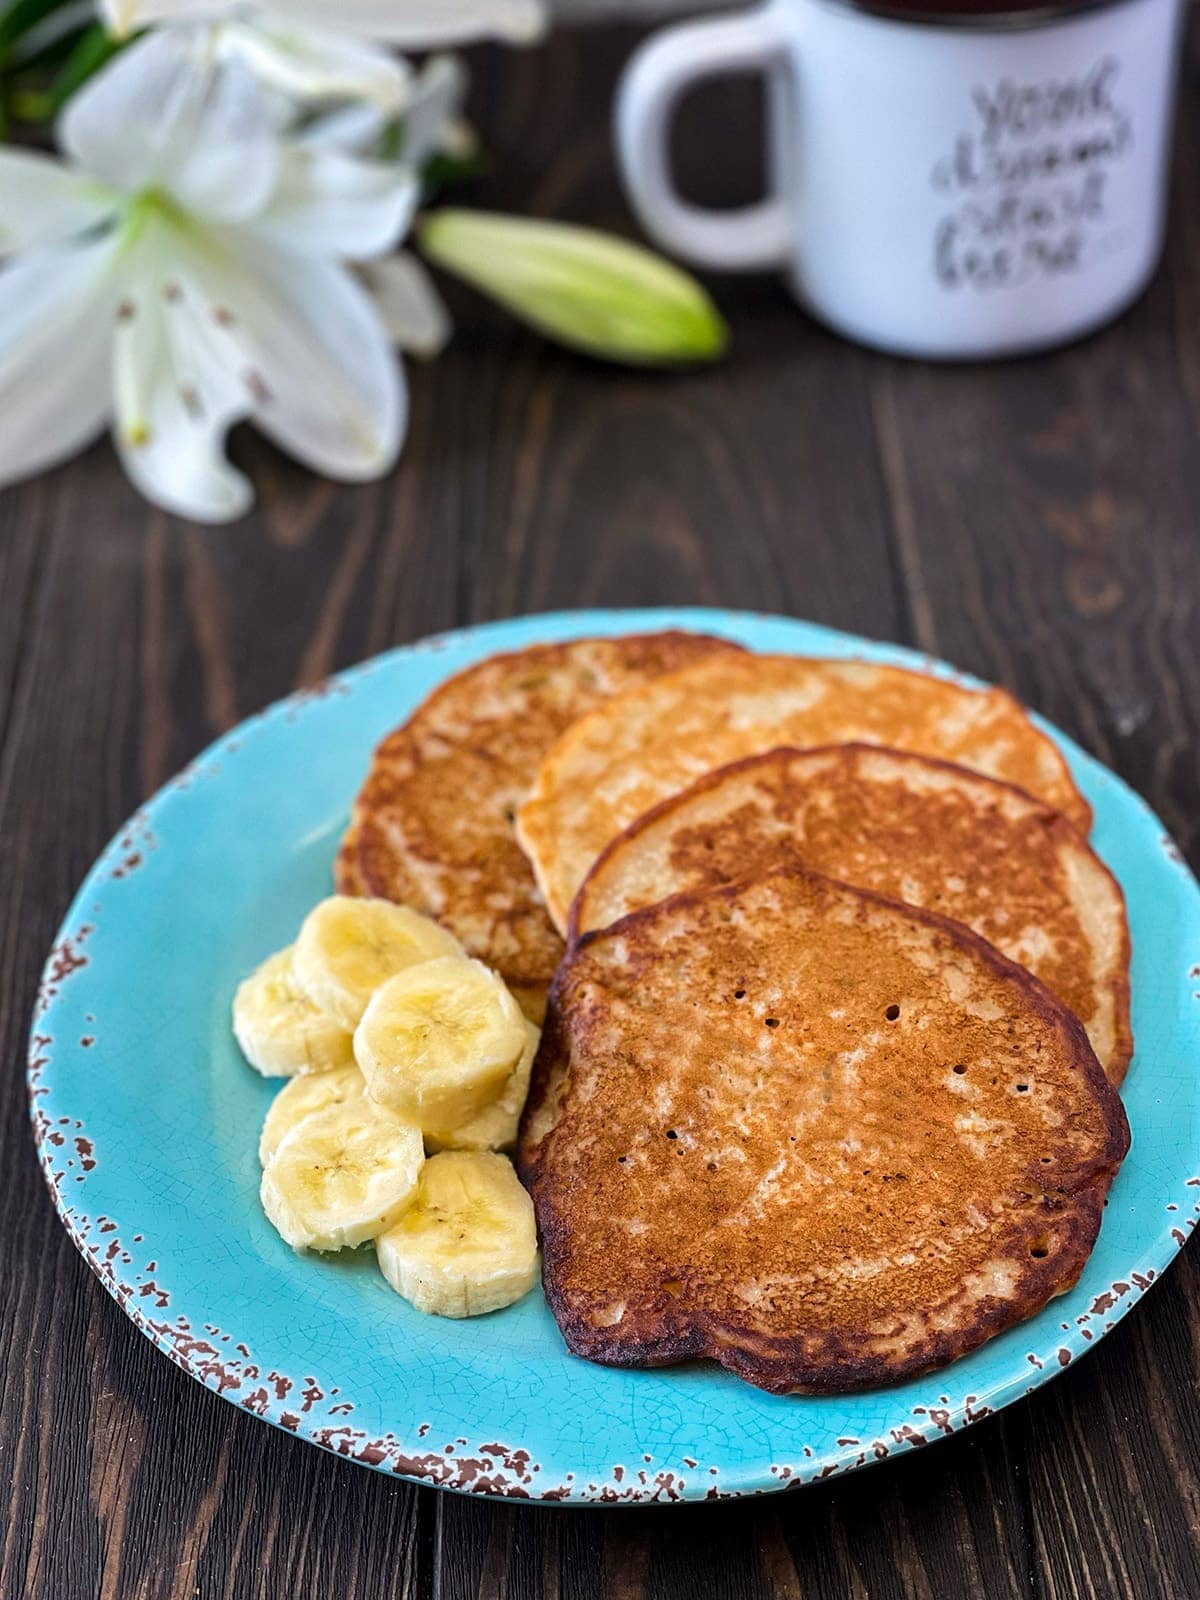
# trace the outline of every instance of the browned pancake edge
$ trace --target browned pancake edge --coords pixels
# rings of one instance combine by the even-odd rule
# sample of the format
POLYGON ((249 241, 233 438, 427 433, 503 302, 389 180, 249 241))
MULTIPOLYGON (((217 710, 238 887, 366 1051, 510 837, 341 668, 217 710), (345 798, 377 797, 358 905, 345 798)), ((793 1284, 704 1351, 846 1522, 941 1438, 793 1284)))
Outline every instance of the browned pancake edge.
MULTIPOLYGON (((953 1361, 1036 1312, 1075 1283, 1095 1243, 1108 1190, 1129 1147, 1129 1128, 1119 1097, 1099 1066, 1081 1024, 1039 982, 958 923, 791 867, 707 891, 683 894, 630 915, 609 929, 586 935, 565 959, 553 986, 547 1022, 521 1131, 518 1167, 535 1200, 544 1257, 546 1296, 570 1350, 587 1359, 616 1366, 657 1367, 697 1358, 714 1359, 749 1382, 772 1392, 834 1394, 894 1383, 953 1361), (593 949, 615 939, 655 940, 656 923, 697 908, 735 917, 748 889, 790 878, 893 912, 968 953, 1000 984, 1006 986, 1063 1057, 1063 1067, 1098 1129, 1087 1157, 1075 1170, 1057 1152, 1031 1171, 1029 1200, 1041 1183, 1043 1206, 1016 1228, 1011 1245, 1022 1264, 1017 1280, 1001 1298, 986 1298, 966 1319, 946 1328, 931 1327, 895 1357, 880 1352, 878 1337, 850 1324, 825 1331, 820 1338, 776 1335, 688 1305, 694 1289, 686 1259, 673 1260, 661 1293, 643 1303, 616 1328, 597 1326, 562 1281, 564 1264, 581 1245, 586 1252, 604 1196, 581 1193, 570 1159, 571 1146, 582 1137, 597 1142, 587 1159, 606 1155, 605 1107, 598 1108, 596 1123, 580 1126, 572 1099, 574 1057, 586 1050, 597 1020, 595 995, 581 1001, 574 993, 577 975, 593 949), (1050 1246, 1042 1259, 1027 1242, 1041 1232, 1050 1246), (566 1164, 559 1162, 554 1139, 561 1122, 564 1132, 566 1164)), ((635 1272, 627 1251, 589 1266, 615 1287, 635 1272)), ((729 1249, 754 1256, 754 1240, 733 1238, 729 1249)), ((665 1142, 660 1147, 664 1162, 678 1146, 665 1142)), ((664 1260, 671 1261, 669 1239, 663 1242, 664 1260)), ((687 1207, 701 1201, 688 1190, 687 1207)), ((590 1083, 596 1064, 586 1063, 590 1083)))
POLYGON ((622 689, 717 651, 741 652, 735 642, 679 629, 652 633, 548 642, 490 656, 447 678, 377 747, 334 868, 338 892, 398 900, 435 917, 461 940, 470 953, 497 969, 517 994, 527 1015, 539 1022, 563 945, 547 914, 531 870, 515 838, 511 820, 547 747, 564 727, 608 695, 599 683, 606 672, 622 689), (585 681, 591 668, 578 662, 590 652, 602 657, 594 690, 585 681))
MULTIPOLYGON (((598 888, 640 841, 734 779, 762 772, 770 776, 804 764, 836 764, 848 776, 856 763, 878 757, 911 769, 939 772, 976 794, 995 795, 998 804, 1012 797, 1029 813, 1025 823, 1036 822, 1041 841, 1085 857, 1090 869, 1106 882, 1116 913, 1114 922, 1119 952, 1103 984, 1112 1024, 1111 1048, 1106 1037, 1102 1063, 1112 1083, 1122 1084, 1133 1053, 1130 980, 1131 938, 1124 895, 1118 880, 1065 815, 1015 785, 936 758, 874 745, 851 743, 800 749, 785 746, 737 761, 703 776, 686 789, 660 802, 611 841, 597 860, 571 904, 567 936, 568 946, 578 941, 580 930, 599 926, 591 901, 598 888)), ((735 831, 731 817, 717 830, 689 830, 690 859, 678 879, 654 899, 682 890, 730 881, 769 866, 791 862, 899 900, 907 898, 889 885, 856 879, 850 872, 833 872, 821 861, 805 860, 803 846, 774 838, 765 846, 752 836, 738 841, 736 868, 727 871, 722 846, 735 831)), ((989 939, 1013 959, 1018 959, 999 936, 989 939)), ((1058 996, 1070 1005, 1070 985, 1058 996)), ((974 930, 987 939, 991 930, 976 926, 974 930)))

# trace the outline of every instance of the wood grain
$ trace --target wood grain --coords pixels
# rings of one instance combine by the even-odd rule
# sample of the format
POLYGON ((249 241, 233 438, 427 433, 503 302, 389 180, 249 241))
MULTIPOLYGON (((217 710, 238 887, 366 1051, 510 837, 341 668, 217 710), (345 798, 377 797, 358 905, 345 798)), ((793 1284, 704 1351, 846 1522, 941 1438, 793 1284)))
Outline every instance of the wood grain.
MULTIPOLYGON (((932 649, 1018 689, 1147 794, 1196 861, 1200 851, 1200 214, 1189 191, 1200 154, 1200 112, 1185 97, 1177 205, 1167 265, 1145 299, 1107 334, 1052 357, 985 369, 912 367, 849 348, 799 316, 781 287, 764 279, 715 286, 736 331, 733 361, 689 378, 620 375, 550 350, 465 295, 454 295, 460 335, 444 361, 413 373, 414 429, 402 468, 386 483, 354 489, 316 482, 256 438, 238 437, 235 453, 261 489, 256 514, 232 529, 196 530, 143 506, 104 448, 0 498, 0 577, 7 621, 0 633, 0 1022, 7 1065, 0 1104, 0 1412, 0 1594, 51 1600, 328 1600, 682 1600, 715 1594, 735 1600, 1192 1600, 1200 1591, 1200 1280, 1191 1250, 1100 1348, 1030 1400, 945 1443, 823 1487, 743 1505, 605 1513, 486 1505, 386 1481, 271 1431, 199 1388, 154 1353, 89 1276, 53 1217, 32 1157, 19 1065, 39 964, 71 893, 96 851, 139 801, 224 727, 275 697, 392 643, 465 621, 554 606, 695 601, 778 610, 932 649)), ((628 228, 608 153, 607 101, 636 32, 609 26, 516 57, 477 55, 476 112, 496 159, 478 201, 628 228)), ((729 84, 686 109, 681 147, 686 189, 728 204, 753 192, 758 105, 749 87, 729 84)))

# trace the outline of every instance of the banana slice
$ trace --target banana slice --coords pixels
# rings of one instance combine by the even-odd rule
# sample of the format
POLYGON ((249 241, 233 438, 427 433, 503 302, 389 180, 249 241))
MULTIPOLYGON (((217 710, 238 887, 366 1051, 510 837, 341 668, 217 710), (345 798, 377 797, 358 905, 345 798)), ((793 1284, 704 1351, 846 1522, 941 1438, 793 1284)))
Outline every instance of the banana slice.
POLYGON ((526 1020, 526 1044, 518 1063, 504 1084, 498 1098, 467 1122, 452 1129, 425 1129, 426 1150, 454 1149, 471 1151, 502 1150, 515 1145, 521 1116, 528 1095, 532 1068, 541 1037, 540 1030, 526 1020))
POLYGON ((375 990, 387 979, 410 966, 434 958, 465 954, 456 939, 440 926, 410 908, 382 900, 334 896, 319 904, 306 918, 296 943, 294 957, 296 979, 313 1003, 351 1030, 357 1026, 375 990))
POLYGON ((420 1130, 361 1095, 330 1104, 303 1119, 281 1142, 264 1168, 260 1191, 264 1211, 281 1236, 297 1250, 334 1251, 359 1245, 392 1227, 414 1197, 424 1159, 420 1130))
POLYGON ((382 984, 369 1005, 354 1035, 354 1052, 372 1097, 423 1128, 451 1128, 470 1121, 499 1095, 526 1047, 526 1022, 502 980, 479 962, 462 957, 442 957, 409 968, 382 984))
POLYGON ((296 1079, 285 1086, 276 1096, 263 1123, 259 1147, 260 1162, 265 1167, 286 1137, 308 1118, 329 1106, 365 1096, 365 1082, 353 1060, 350 1065, 333 1071, 296 1079))
POLYGON ((458 1318, 483 1314, 516 1302, 534 1286, 538 1273, 536 1226, 532 1204, 507 1158, 490 1152, 450 1151, 430 1157, 423 1169, 415 1200, 395 1225, 376 1239, 379 1266, 390 1285, 422 1312, 458 1318))
POLYGON ((286 1077, 331 1071, 354 1063, 350 1031, 312 1001, 298 983, 294 967, 294 946, 269 957, 252 975, 240 984, 233 1001, 233 1030, 247 1061, 266 1077, 286 1077))

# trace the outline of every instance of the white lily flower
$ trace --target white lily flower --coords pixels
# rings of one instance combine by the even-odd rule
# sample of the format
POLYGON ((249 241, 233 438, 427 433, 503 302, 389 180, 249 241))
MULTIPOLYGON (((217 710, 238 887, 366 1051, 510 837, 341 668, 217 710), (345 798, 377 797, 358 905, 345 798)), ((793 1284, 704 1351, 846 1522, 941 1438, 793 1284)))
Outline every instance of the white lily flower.
POLYGON ((429 360, 440 353, 450 338, 452 326, 448 312, 423 264, 412 252, 401 251, 391 256, 364 263, 358 269, 360 278, 365 282, 388 331, 397 347, 422 359, 429 360))
MULTIPOLYGON (((248 418, 301 461, 332 477, 357 481, 381 475, 396 460, 406 428, 407 402, 402 373, 391 348, 392 312, 385 320, 353 268, 389 253, 408 229, 419 197, 419 176, 407 165, 372 161, 334 144, 308 148, 278 138, 257 80, 243 62, 210 52, 200 63, 190 29, 151 33, 119 56, 71 100, 58 126, 66 166, 46 156, 0 150, 0 277, 0 482, 12 481, 67 457, 110 424, 130 477, 158 504, 198 520, 228 520, 244 512, 253 500, 250 485, 224 458, 225 435, 234 423, 248 418)), ((413 321, 428 342, 428 312, 413 321)))
MULTIPOLYGON (((432 359, 443 350, 452 332, 451 318, 423 263, 409 252, 399 251, 395 255, 358 264, 357 275, 369 290, 395 346, 422 359, 432 359)), ((466 90, 466 74, 460 62, 450 55, 431 58, 413 80, 403 120, 403 158, 418 171, 437 152, 470 145, 471 135, 458 118, 466 90)), ((296 138, 298 148, 345 151, 366 154, 376 149, 389 121, 377 108, 359 103, 339 108, 313 120, 296 138)))
MULTIPOLYGON (((333 19, 329 0, 277 0, 276 15, 294 25, 327 29, 332 19, 340 32, 412 49, 423 49, 489 37, 527 42, 539 36, 547 16, 542 0, 340 0, 333 19)), ((111 31, 122 37, 149 23, 223 19, 246 11, 240 0, 99 0, 100 9, 111 31)))
MULTIPOLYGON (((202 5, 184 4, 172 10, 170 19, 186 30, 193 42, 202 39, 206 50, 222 60, 238 60, 251 70, 264 88, 274 94, 281 128, 294 120, 298 106, 327 101, 360 101, 393 115, 404 112, 416 77, 412 66, 389 49, 315 21, 306 22, 283 10, 243 4, 211 3, 202 5)), ((124 0, 100 0, 108 27, 121 36, 155 18, 127 6, 124 0)))
POLYGON ((285 12, 240 6, 225 8, 225 15, 212 18, 212 35, 222 56, 242 59, 262 82, 292 102, 331 100, 362 100, 392 112, 403 110, 414 75, 410 65, 387 50, 315 22, 301 22, 285 12))
MULTIPOLYGON (((437 153, 471 148, 472 138, 461 122, 460 115, 467 88, 467 77, 461 62, 454 56, 432 57, 418 72, 412 72, 406 88, 401 118, 402 137, 400 155, 407 165, 418 171, 437 153)), ((397 119, 378 105, 356 100, 312 118, 293 137, 298 148, 336 148, 366 156, 374 155, 397 119)))

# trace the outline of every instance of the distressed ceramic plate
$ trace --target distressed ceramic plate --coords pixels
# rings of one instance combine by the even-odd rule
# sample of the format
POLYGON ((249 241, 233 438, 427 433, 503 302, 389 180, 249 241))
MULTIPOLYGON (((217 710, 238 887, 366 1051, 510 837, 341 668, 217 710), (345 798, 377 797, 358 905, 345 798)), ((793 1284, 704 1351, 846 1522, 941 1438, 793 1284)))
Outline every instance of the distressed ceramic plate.
POLYGON ((444 677, 487 653, 545 639, 676 626, 719 631, 755 648, 932 665, 892 646, 872 644, 786 619, 703 611, 576 613, 528 618, 457 633, 388 654, 242 725, 167 787, 113 840, 82 886, 47 965, 33 1029, 29 1075, 37 1144, 58 1211, 84 1257, 137 1326, 176 1364, 231 1402, 303 1438, 377 1469, 473 1493, 572 1501, 688 1500, 762 1492, 847 1471, 957 1430, 1028 1393, 1081 1356, 1133 1306, 1184 1243, 1200 1209, 1200 892, 1162 826, 1130 789, 1059 734, 1080 785, 1096 810, 1095 844, 1127 892, 1133 931, 1135 1057, 1125 1087, 1134 1148, 1113 1190, 1098 1245, 1075 1291, 947 1370, 888 1390, 836 1399, 770 1397, 707 1365, 647 1373, 599 1369, 568 1356, 539 1292, 507 1311, 468 1324, 421 1318, 387 1288, 368 1252, 327 1260, 294 1256, 267 1225, 258 1207, 257 1129, 274 1090, 244 1065, 229 1034, 229 1004, 238 979, 293 935, 305 911, 328 891, 334 851, 373 744, 444 677))

